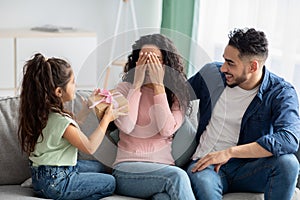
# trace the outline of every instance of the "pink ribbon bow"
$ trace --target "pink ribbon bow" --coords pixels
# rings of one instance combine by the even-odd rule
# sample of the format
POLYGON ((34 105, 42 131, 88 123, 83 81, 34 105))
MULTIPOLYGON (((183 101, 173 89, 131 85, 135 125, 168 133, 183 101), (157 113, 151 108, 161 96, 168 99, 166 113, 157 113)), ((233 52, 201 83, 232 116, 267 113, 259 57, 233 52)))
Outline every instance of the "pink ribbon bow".
POLYGON ((104 102, 108 104, 113 104, 114 108, 117 108, 118 107, 118 103, 115 99, 114 101, 113 95, 109 92, 111 91, 104 89, 95 89, 94 91, 94 95, 99 95, 104 97, 100 100, 93 103, 89 108, 93 108, 100 103, 104 102))

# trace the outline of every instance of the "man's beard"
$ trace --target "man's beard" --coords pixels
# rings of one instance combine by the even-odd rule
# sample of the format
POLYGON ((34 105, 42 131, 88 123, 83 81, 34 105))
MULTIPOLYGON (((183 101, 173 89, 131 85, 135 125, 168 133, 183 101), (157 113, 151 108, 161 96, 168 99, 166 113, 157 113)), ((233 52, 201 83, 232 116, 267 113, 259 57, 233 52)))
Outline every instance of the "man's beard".
POLYGON ((237 78, 234 83, 230 84, 227 83, 227 85, 231 88, 233 88, 241 84, 247 80, 245 75, 243 73, 243 75, 237 78))

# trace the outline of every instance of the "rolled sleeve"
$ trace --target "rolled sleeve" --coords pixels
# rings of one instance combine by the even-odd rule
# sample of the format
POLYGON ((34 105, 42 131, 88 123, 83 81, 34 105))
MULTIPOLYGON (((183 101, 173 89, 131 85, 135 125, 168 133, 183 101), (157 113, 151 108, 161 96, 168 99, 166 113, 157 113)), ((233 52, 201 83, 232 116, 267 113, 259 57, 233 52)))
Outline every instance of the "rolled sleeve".
POLYGON ((276 157, 278 157, 285 154, 294 153, 298 150, 299 140, 293 133, 286 131, 275 132, 277 133, 270 135, 266 135, 262 137, 257 140, 257 143, 265 149, 270 152, 276 157))
POLYGON ((293 87, 289 86, 283 88, 278 93, 273 100, 272 106, 272 110, 273 118, 272 116, 273 134, 264 135, 256 141, 264 148, 269 151, 275 156, 279 156, 285 154, 294 153, 298 150, 300 133, 300 129, 299 108, 298 98, 296 92, 293 87))

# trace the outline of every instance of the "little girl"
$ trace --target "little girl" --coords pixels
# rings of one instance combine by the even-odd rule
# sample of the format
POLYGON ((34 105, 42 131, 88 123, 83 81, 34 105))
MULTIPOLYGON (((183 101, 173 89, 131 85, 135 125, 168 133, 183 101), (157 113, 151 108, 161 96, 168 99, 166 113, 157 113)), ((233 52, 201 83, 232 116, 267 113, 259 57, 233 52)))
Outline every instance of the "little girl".
POLYGON ((18 134, 23 151, 29 154, 29 159, 31 164, 32 182, 34 190, 38 196, 46 198, 57 199, 99 199, 111 195, 115 189, 115 180, 113 176, 99 172, 104 172, 104 166, 97 161, 77 160, 77 155, 78 149, 88 154, 93 154, 97 149, 101 143, 105 134, 108 125, 115 117, 112 106, 108 107, 103 118, 94 132, 88 137, 80 131, 78 124, 74 121, 71 114, 64 110, 63 104, 74 99, 75 93, 75 84, 74 75, 71 66, 66 61, 56 58, 46 59, 42 54, 35 54, 33 58, 26 63, 24 67, 24 74, 20 99, 20 118, 18 134))

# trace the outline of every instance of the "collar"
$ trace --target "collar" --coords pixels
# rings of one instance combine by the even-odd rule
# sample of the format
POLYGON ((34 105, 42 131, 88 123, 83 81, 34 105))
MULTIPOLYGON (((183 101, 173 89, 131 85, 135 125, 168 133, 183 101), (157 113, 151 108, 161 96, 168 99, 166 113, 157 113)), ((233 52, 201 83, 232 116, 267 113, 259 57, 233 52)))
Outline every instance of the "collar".
POLYGON ((265 68, 267 67, 263 66, 263 79, 259 89, 257 95, 261 100, 262 98, 262 96, 266 91, 269 86, 270 74, 270 72, 265 68))

